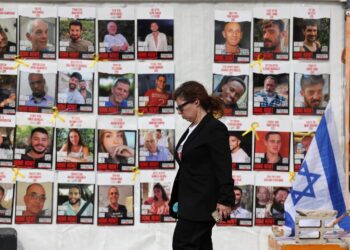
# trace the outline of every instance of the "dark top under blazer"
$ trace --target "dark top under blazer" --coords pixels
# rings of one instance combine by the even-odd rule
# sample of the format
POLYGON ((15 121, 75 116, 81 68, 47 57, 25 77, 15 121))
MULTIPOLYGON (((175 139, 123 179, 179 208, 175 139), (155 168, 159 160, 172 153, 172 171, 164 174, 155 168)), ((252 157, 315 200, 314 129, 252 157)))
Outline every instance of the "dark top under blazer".
MULTIPOLYGON (((217 203, 229 206, 234 205, 231 159, 228 138, 228 132, 226 126, 221 122, 213 117, 211 113, 208 113, 191 133, 183 145, 181 161, 176 153, 175 158, 179 165, 179 169, 175 179, 171 196, 170 204, 171 216, 193 221, 213 221, 211 214, 216 208, 217 203), (173 204, 178 202, 178 215, 172 211, 173 204)), ((182 141, 186 138, 188 132, 188 128, 180 139, 176 147, 177 150, 182 141)))

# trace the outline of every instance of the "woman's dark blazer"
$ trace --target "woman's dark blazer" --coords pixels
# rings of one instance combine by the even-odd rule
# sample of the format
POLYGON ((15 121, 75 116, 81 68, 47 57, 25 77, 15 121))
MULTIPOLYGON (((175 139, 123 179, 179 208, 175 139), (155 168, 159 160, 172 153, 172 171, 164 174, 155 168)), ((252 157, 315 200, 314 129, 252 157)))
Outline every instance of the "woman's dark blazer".
MULTIPOLYGON (((211 214, 216 208, 217 203, 228 206, 232 206, 234 202, 231 157, 228 139, 228 132, 226 126, 221 122, 213 117, 211 113, 208 113, 191 133, 183 145, 181 160, 176 152, 175 157, 179 165, 179 169, 175 178, 170 203, 170 213, 173 217, 193 221, 213 221, 211 214), (178 201, 178 213, 174 213, 172 205, 178 201)), ((176 147, 176 150, 188 134, 188 128, 180 139, 176 147)))

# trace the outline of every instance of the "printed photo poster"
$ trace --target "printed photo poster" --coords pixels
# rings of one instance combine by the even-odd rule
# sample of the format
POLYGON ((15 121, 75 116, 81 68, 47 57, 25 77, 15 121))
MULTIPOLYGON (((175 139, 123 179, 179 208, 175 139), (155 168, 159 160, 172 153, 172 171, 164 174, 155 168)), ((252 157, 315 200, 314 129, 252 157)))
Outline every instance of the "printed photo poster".
POLYGON ((54 122, 51 122, 52 115, 48 114, 30 113, 17 113, 14 154, 14 166, 17 168, 25 168, 52 169, 53 154, 54 122))
POLYGON ((281 171, 288 172, 290 163, 289 159, 290 153, 290 138, 291 124, 289 120, 285 119, 271 118, 266 119, 258 119, 257 121, 259 126, 257 129, 256 133, 259 138, 259 141, 256 137, 254 140, 255 144, 254 145, 255 150, 254 159, 254 166, 253 170, 258 171, 281 171))
POLYGON ((59 22, 59 58, 64 59, 93 59, 95 51, 95 29, 96 9, 93 7, 78 7, 67 6, 58 8, 59 22))
POLYGON ((109 116, 107 117, 99 117, 98 122, 98 154, 97 171, 129 172, 133 170, 132 169, 136 164, 136 157, 137 125, 137 121, 136 117, 109 116))
POLYGON ((138 101, 139 113, 146 114, 174 114, 174 100, 172 99, 172 95, 174 91, 175 85, 174 62, 150 61, 138 63, 138 101))
POLYGON ((163 171, 159 170, 157 171, 143 171, 140 176, 141 207, 141 218, 140 216, 141 223, 174 222, 177 221, 169 215, 169 203, 172 186, 176 173, 173 171, 163 171))
POLYGON ((92 113, 94 106, 94 68, 90 66, 92 61, 76 60, 60 60, 58 64, 58 76, 57 99, 57 107, 59 111, 66 112, 71 112, 92 113))
POLYGON ((65 120, 56 119, 56 170, 83 170, 92 171, 94 170, 95 146, 95 126, 96 128, 95 120, 96 120, 95 116, 89 115, 81 116, 83 115, 60 115, 65 120))
POLYGON ((95 173, 91 172, 73 171, 62 171, 58 173, 58 179, 57 202, 57 213, 56 224, 93 224, 94 218, 95 177, 95 173))
POLYGON ((315 132, 319 124, 319 120, 315 118, 308 118, 306 119, 294 119, 293 122, 293 148, 294 168, 294 172, 298 172, 300 170, 302 163, 304 159, 315 134, 315 132))
POLYGON ((215 10, 215 38, 214 45, 215 43, 214 54, 214 63, 249 63, 250 61, 251 28, 252 15, 251 11, 235 10, 215 10))
POLYGON ((14 144, 15 128, 16 121, 16 117, 11 115, 0 115, 0 167, 13 167, 14 144))
POLYGON ((294 65, 294 115, 323 115, 325 109, 330 100, 330 68, 329 64, 321 63, 298 63, 294 65))
POLYGON ((1 168, 0 171, 0 224, 12 224, 12 215, 14 200, 14 194, 15 186, 13 178, 13 170, 8 168, 1 168))
POLYGON ((175 150, 175 121, 173 116, 150 116, 146 117, 138 117, 138 145, 139 151, 138 149, 139 169, 175 169, 175 162, 174 158, 175 150))
POLYGON ((294 7, 293 12, 293 59, 296 60, 329 60, 330 36, 330 8, 324 7, 320 7, 313 5, 315 6, 302 6, 294 7))
POLYGON ((289 63, 268 63, 262 62, 262 73, 257 66, 253 70, 253 115, 289 115, 289 105, 290 87, 289 89, 290 81, 290 72, 289 63))
POLYGON ((219 97, 223 101, 225 105, 224 112, 224 116, 248 116, 249 75, 250 70, 249 65, 229 64, 213 64, 213 94, 219 97))
POLYGON ((254 48, 253 56, 253 60, 274 60, 289 61, 290 20, 290 11, 288 8, 278 7, 263 7, 254 9, 253 50, 254 48))
POLYGON ((137 44, 138 50, 137 55, 137 59, 142 60, 153 60, 157 59, 166 60, 172 60, 174 56, 174 12, 173 8, 169 7, 141 7, 137 9, 137 44))
POLYGON ((13 115, 16 113, 17 93, 17 68, 14 67, 16 63, 13 61, 0 61, 0 114, 4 114, 13 115))
POLYGON ((134 115, 135 111, 135 91, 136 87, 135 70, 135 62, 99 62, 98 65, 98 115, 134 115))
POLYGON ((133 7, 123 7, 111 6, 107 8, 98 8, 98 44, 99 58, 107 60, 135 60, 135 11, 133 7))
POLYGON ((0 35, 1 39, 0 52, 0 59, 4 59, 6 60, 10 59, 14 59, 17 53, 17 23, 18 11, 16 5, 10 5, 2 4, 0 10, 0 35))
POLYGON ((16 187, 16 201, 15 224, 52 224, 53 208, 53 200, 54 178, 54 172, 46 170, 28 170, 20 170, 20 173, 24 175, 24 178, 18 177, 16 187))
POLYGON ((285 210, 284 205, 288 195, 290 191, 291 184, 289 180, 289 173, 263 172, 257 172, 255 178, 255 226, 266 226, 277 225, 281 226, 284 225, 285 215, 285 210))
POLYGON ((223 220, 216 224, 219 226, 240 226, 247 227, 253 225, 253 217, 254 209, 253 211, 254 191, 254 172, 250 172, 232 171, 232 177, 234 181, 233 193, 232 194, 235 199, 235 203, 231 211, 229 220, 223 220))
POLYGON ((52 108, 55 106, 57 82, 57 66, 56 62, 38 61, 32 60, 28 61, 29 67, 25 67, 24 65, 20 65, 19 76, 19 86, 18 111, 22 112, 41 113, 51 113, 53 112, 52 108))
POLYGON ((133 174, 129 173, 98 173, 97 177, 98 191, 98 221, 97 225, 102 226, 115 226, 134 225, 134 181, 132 180, 133 174))
POLYGON ((232 170, 243 170, 247 171, 252 170, 252 133, 250 132, 245 135, 243 135, 246 131, 250 129, 252 125, 251 119, 238 118, 230 117, 225 117, 220 120, 227 126, 229 133, 229 137, 228 137, 231 154, 232 162, 232 170))
POLYGON ((20 43, 19 50, 19 54, 21 58, 33 59, 56 59, 56 55, 57 13, 57 9, 55 6, 43 5, 19 5, 18 14, 19 12, 19 37, 20 43))

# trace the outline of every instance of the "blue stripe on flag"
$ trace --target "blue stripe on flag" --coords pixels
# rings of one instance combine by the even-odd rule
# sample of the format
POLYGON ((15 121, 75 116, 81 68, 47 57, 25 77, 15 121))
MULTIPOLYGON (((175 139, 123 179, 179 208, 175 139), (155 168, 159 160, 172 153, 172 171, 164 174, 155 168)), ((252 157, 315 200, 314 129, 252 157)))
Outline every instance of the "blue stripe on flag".
POLYGON ((289 227, 289 229, 290 227, 292 231, 290 236, 294 236, 295 234, 295 224, 294 219, 286 210, 285 212, 285 226, 289 227))
MULTIPOLYGON (((319 151, 319 153, 327 182, 330 195, 332 203, 334 209, 338 211, 338 216, 342 215, 345 211, 346 208, 341 187, 339 179, 337 167, 331 142, 329 134, 325 117, 323 117, 318 127, 316 135, 316 140, 319 151)), ((347 216, 339 223, 340 227, 349 230, 350 228, 350 218, 347 216)))

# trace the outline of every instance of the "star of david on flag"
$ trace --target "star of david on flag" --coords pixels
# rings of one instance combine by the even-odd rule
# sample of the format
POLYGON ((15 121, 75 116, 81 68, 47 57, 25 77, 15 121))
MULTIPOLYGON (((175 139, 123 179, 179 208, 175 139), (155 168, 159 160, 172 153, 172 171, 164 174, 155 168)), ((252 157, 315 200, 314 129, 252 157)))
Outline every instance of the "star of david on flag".
MULTIPOLYGON (((292 235, 294 235, 294 229, 295 225, 294 220, 296 213, 296 209, 329 210, 334 210, 338 211, 337 217, 341 216, 346 211, 345 200, 345 176, 343 164, 343 156, 339 146, 336 124, 332 114, 332 108, 328 104, 324 115, 317 129, 316 133, 303 162, 300 171, 296 176, 285 204, 285 226, 291 229, 292 235)), ((346 231, 350 231, 350 217, 346 216, 338 225, 346 231)))

